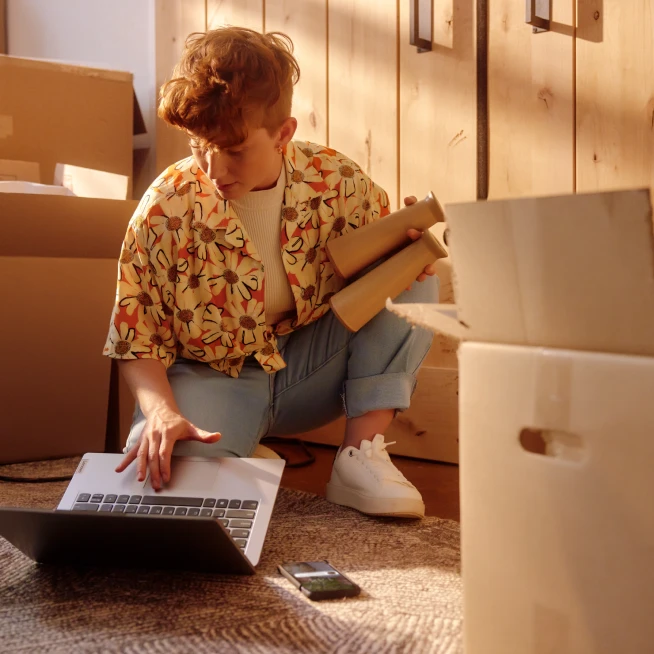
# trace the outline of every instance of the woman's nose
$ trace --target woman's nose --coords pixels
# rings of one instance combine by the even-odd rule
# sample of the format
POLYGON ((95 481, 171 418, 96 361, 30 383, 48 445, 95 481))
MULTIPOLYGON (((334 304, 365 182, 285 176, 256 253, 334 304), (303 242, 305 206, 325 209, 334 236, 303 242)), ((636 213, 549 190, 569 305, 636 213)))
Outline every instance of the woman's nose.
POLYGON ((223 180, 227 172, 226 161, 224 156, 220 152, 216 152, 209 155, 207 174, 210 179, 219 181, 223 180))

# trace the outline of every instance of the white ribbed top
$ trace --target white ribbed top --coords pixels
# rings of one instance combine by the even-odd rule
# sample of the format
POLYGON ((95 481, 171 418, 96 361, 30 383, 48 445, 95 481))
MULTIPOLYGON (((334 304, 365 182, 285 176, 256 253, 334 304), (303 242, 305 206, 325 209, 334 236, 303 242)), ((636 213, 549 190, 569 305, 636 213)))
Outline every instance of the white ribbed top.
POLYGON ((281 172, 275 187, 267 190, 252 191, 237 200, 231 200, 230 203, 252 241, 264 264, 265 284, 264 299, 267 325, 273 325, 295 312, 295 301, 282 260, 281 243, 281 210, 286 182, 285 168, 282 164, 281 172))

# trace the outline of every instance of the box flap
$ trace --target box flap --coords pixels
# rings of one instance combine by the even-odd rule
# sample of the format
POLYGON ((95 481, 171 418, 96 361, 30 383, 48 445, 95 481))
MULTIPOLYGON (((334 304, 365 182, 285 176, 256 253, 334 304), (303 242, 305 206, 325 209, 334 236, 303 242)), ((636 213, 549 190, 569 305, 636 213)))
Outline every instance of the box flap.
POLYGON ((12 93, 0 93, 0 135, 4 159, 26 159, 40 163, 42 182, 52 183, 55 163, 62 161, 76 165, 131 176, 134 134, 144 133, 145 127, 142 114, 134 93, 132 73, 42 60, 0 55, 0 88, 11 89, 12 93), (47 106, 47 121, 43 117, 43 106, 47 106))
POLYGON ((107 80, 132 83, 133 78, 133 74, 129 72, 110 69, 99 68, 86 65, 75 62, 57 61, 28 57, 21 57, 10 55, 0 54, 0 66, 9 66, 23 69, 24 70, 39 70, 47 72, 62 73, 85 77, 99 78, 107 80))
POLYGON ((55 165, 54 184, 62 186, 68 189, 77 196, 81 197, 123 200, 127 199, 129 180, 127 176, 61 163, 55 165))
MULTIPOLYGON (((0 54, 0 64, 9 64, 34 70, 50 71, 56 73, 66 73, 128 83, 133 85, 133 73, 125 71, 92 67, 78 62, 56 61, 35 58, 11 56, 0 54)), ((133 135, 139 135, 147 132, 141 109, 135 92, 133 89, 133 135)))
POLYGON ((650 195, 648 190, 637 190, 447 205, 446 210, 449 233, 448 241, 455 273, 455 295, 458 311, 456 318, 441 307, 421 307, 389 304, 389 309, 436 330, 469 340, 620 353, 654 355, 654 241, 650 195))
POLYGON ((42 184, 33 182, 21 181, 4 181, 0 180, 0 193, 27 194, 57 195, 64 196, 74 196, 75 194, 69 189, 60 185, 48 184, 42 184))
POLYGON ((4 159, 0 161, 0 181, 22 181, 36 183, 41 183, 39 162, 31 162, 16 160, 8 160, 4 159))
POLYGON ((138 205, 138 201, 116 200, 6 193, 0 195, 0 218, 3 230, 3 237, 0 241, 0 256, 25 257, 99 258, 118 260, 121 244, 124 238, 129 220, 138 205))
POLYGON ((428 328, 438 333, 447 335, 459 340, 467 340, 469 336, 469 329, 459 321, 457 307, 452 304, 424 303, 407 303, 395 304, 389 297, 386 302, 386 309, 404 318, 412 324, 428 328))

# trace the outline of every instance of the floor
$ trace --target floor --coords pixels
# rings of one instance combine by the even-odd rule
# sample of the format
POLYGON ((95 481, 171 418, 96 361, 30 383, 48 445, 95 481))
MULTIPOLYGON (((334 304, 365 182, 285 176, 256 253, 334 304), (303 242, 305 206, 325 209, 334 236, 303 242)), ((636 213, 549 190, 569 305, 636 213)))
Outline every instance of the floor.
MULTIPOLYGON (((459 489, 459 466, 396 456, 392 456, 393 460, 398 469, 421 491, 426 507, 426 515, 460 521, 459 489)), ((287 462, 282 481, 283 487, 310 492, 324 496, 326 483, 329 479, 336 448, 331 446, 308 444, 301 445, 294 441, 286 443, 266 440, 264 444, 274 449, 286 458, 287 462), (293 463, 308 459, 305 449, 316 458, 314 462, 302 467, 292 467, 293 463)))

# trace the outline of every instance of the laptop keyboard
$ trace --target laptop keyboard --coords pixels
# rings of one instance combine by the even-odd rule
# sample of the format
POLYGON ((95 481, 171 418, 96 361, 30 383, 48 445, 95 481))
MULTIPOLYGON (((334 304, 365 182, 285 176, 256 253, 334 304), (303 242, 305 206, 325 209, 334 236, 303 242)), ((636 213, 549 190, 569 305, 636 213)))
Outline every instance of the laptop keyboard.
POLYGON ((216 518, 242 549, 246 547, 259 504, 257 500, 226 499, 194 497, 181 497, 153 495, 128 495, 80 493, 72 509, 74 511, 110 512, 128 514, 185 517, 189 518, 202 517, 216 518))

